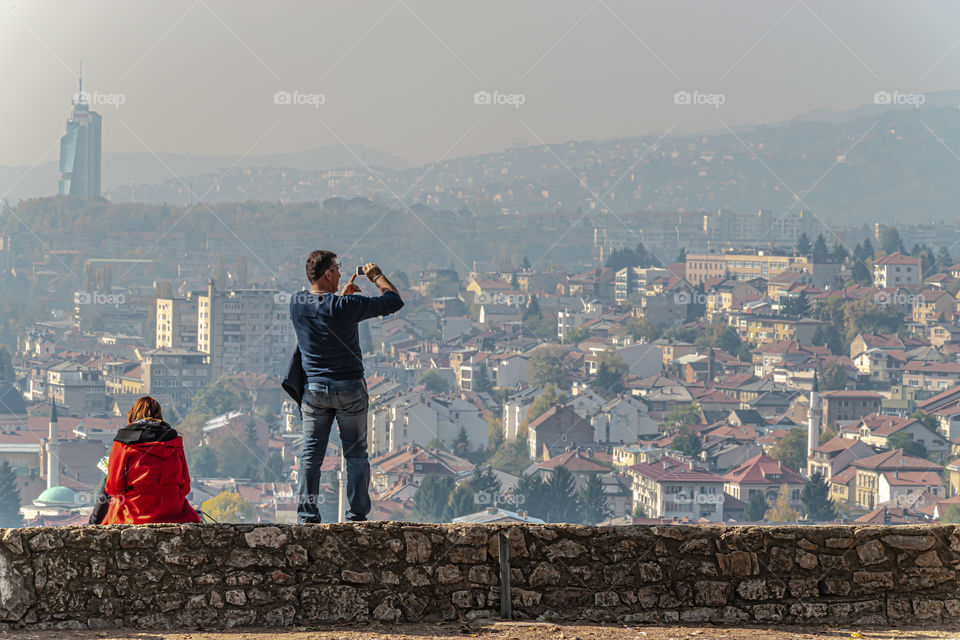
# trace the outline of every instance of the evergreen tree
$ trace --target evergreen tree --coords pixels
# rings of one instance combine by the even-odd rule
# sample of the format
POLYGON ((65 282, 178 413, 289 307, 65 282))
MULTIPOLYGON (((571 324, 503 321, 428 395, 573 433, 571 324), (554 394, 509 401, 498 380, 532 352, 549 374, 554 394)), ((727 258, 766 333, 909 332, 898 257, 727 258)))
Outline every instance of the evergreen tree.
POLYGON ((20 492, 17 483, 17 477, 16 472, 5 459, 0 466, 0 528, 14 528, 23 526, 23 522, 20 510, 20 492))
POLYGON ((489 376, 485 365, 481 364, 476 368, 472 385, 473 391, 480 393, 489 393, 494 388, 489 376))
POLYGON ((527 256, 524 256, 522 261, 521 266, 523 269, 528 270, 531 268, 531 264, 527 256))
POLYGON ((524 323, 529 319, 537 318, 541 317, 541 310, 536 297, 531 296, 528 304, 522 319, 524 323))
POLYGON ((469 482, 475 494, 482 497, 479 502, 487 501, 487 504, 482 506, 492 506, 498 502, 499 497, 502 492, 502 486, 500 481, 493 472, 491 466, 484 469, 477 467, 474 470, 469 482))
POLYGON ((561 466, 554 469, 546 483, 548 496, 550 501, 547 520, 551 522, 574 523, 581 521, 578 514, 579 507, 575 479, 570 471, 561 466))
POLYGON ((461 425, 453 445, 453 453, 458 456, 463 457, 470 452, 470 444, 467 432, 465 426, 461 425))
POLYGON ((529 515, 540 519, 547 520, 550 501, 546 484, 539 476, 531 474, 529 475, 521 475, 514 494, 518 509, 526 511, 529 515))
POLYGON ((687 251, 685 247, 681 247, 678 253, 677 257, 675 261, 677 263, 685 263, 686 261, 687 251))
POLYGON ((263 481, 270 483, 279 483, 288 481, 287 467, 280 453, 275 451, 270 457, 263 469, 263 481))
POLYGON ((413 498, 413 514, 419 521, 428 522, 440 522, 455 487, 455 482, 452 476, 433 473, 426 474, 413 498))
POLYGON ((820 471, 813 473, 805 485, 801 497, 804 508, 804 514, 808 520, 816 522, 826 522, 834 520, 837 514, 835 505, 829 495, 829 487, 820 471))
POLYGON ((806 293, 802 291, 798 296, 794 296, 783 298, 781 304, 782 312, 786 315, 804 317, 810 316, 810 303, 806 293))
POLYGON ((822 233, 817 235, 817 237, 813 247, 813 252, 814 256, 821 257, 828 256, 829 252, 826 241, 822 233))
POLYGON ((468 481, 462 483, 454 489, 450 496, 449 501, 444 511, 443 520, 450 521, 459 517, 480 511, 491 505, 478 505, 476 495, 471 483, 468 481))
POLYGON ((844 245, 840 242, 836 242, 834 246, 833 253, 833 257, 838 263, 842 263, 849 257, 849 253, 844 245))
POLYGON ((745 517, 748 522, 758 522, 763 521, 768 505, 762 491, 759 490, 752 493, 750 496, 745 509, 745 517))
POLYGON ((811 244, 809 238, 805 232, 802 232, 799 237, 796 244, 796 248, 798 253, 802 256, 808 255, 811 250, 811 244))
POLYGON ((581 519, 582 524, 594 525, 610 517, 612 513, 608 503, 608 499, 604 491, 602 481, 599 474, 591 474, 578 495, 581 519))

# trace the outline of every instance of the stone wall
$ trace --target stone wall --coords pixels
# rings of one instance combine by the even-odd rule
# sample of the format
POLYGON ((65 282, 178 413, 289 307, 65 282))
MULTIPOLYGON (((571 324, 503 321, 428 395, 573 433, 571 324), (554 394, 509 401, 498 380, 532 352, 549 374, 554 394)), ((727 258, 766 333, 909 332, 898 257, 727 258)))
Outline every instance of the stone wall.
POLYGON ((731 624, 841 623, 847 625, 935 624, 960 615, 957 569, 960 561, 960 529, 952 525, 895 527, 738 527, 682 525, 596 528, 564 525, 428 525, 401 523, 370 523, 319 526, 221 525, 75 527, 0 530, 0 628, 56 628, 158 627, 316 624, 349 621, 407 621, 499 617, 500 590, 498 532, 509 535, 511 555, 511 595, 515 617, 633 622, 707 622, 731 624))

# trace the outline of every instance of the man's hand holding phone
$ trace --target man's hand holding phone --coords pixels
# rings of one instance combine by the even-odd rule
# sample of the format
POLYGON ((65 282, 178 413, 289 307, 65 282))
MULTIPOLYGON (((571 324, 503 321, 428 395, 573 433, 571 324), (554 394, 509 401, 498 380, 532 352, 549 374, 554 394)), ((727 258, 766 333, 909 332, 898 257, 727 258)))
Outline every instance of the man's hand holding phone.
POLYGON ((390 291, 394 293, 398 293, 395 287, 388 280, 376 263, 368 263, 357 269, 362 270, 363 274, 380 289, 381 292, 385 292, 390 291))

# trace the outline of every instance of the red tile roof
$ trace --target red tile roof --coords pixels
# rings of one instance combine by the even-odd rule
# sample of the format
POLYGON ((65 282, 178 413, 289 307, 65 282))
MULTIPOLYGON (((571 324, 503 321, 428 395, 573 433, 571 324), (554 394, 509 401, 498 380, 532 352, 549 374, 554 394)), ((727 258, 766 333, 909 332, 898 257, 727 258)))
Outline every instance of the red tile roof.
POLYGON ((724 480, 731 483, 742 484, 765 484, 776 486, 787 484, 805 484, 805 480, 798 472, 761 453, 726 474, 724 480))

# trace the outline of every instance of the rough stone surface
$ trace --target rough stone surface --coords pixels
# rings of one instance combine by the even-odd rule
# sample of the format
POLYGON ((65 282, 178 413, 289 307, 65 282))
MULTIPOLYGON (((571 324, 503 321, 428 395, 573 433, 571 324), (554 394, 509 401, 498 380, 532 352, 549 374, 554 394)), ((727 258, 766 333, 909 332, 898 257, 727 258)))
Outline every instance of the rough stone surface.
POLYGON ((374 522, 327 525, 158 525, 0 530, 0 629, 81 629, 319 625, 336 623, 466 621, 495 616, 501 600, 497 540, 502 531, 511 544, 511 601, 520 619, 556 620, 574 618, 610 623, 687 622, 754 624, 935 625, 960 617, 960 536, 953 525, 885 527, 828 526, 776 527, 671 525, 590 528, 565 525, 442 525, 374 522))

